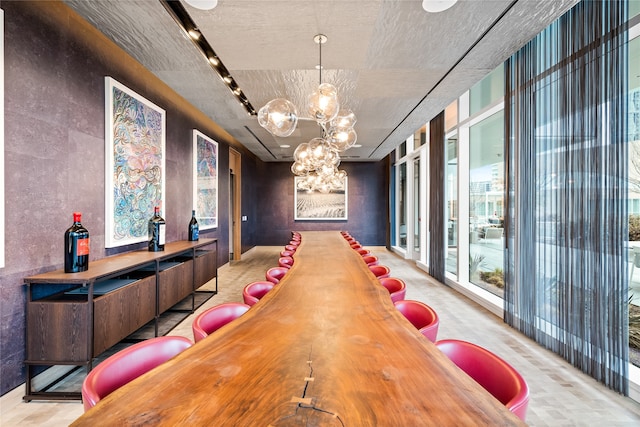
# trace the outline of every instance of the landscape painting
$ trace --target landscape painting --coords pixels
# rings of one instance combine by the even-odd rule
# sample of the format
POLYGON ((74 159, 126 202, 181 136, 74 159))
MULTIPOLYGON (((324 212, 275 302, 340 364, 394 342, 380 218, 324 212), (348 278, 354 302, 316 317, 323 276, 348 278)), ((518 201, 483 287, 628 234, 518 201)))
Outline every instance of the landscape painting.
POLYGON ((324 193, 317 191, 309 191, 299 188, 298 181, 305 178, 295 177, 295 199, 294 203, 295 207, 295 220, 347 220, 347 177, 344 178, 344 183, 342 188, 324 193))

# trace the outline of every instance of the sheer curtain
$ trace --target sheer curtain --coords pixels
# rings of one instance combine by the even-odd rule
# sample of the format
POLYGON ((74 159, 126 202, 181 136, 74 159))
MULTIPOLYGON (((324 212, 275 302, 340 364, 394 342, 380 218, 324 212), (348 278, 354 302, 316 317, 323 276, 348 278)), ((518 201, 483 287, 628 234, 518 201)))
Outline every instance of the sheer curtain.
POLYGON ((626 104, 627 60, 627 1, 583 1, 507 60, 505 72, 506 82, 505 112, 506 118, 508 200, 506 268, 505 321, 603 383, 624 394, 628 393, 628 376, 627 177, 626 104))

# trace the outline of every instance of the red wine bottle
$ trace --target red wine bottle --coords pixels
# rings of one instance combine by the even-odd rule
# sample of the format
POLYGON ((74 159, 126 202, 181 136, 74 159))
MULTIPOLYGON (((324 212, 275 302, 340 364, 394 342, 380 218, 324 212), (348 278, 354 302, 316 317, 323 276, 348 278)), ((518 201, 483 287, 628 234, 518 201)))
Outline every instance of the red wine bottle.
POLYGON ((149 239, 148 246, 149 251, 164 251, 165 239, 165 229, 166 225, 165 220, 161 217, 160 213, 160 209, 157 205, 154 209, 154 216, 149 220, 148 229, 148 235, 149 239))
POLYGON ((198 241, 199 239, 199 226, 196 217, 196 211, 192 209, 192 215, 191 219, 189 223, 189 227, 188 240, 191 241, 198 241))
POLYGON ((81 212, 73 212, 73 224, 65 233, 65 258, 64 256, 65 265, 64 269, 66 273, 73 273, 87 271, 89 264, 89 253, 90 245, 89 232, 81 223, 81 212))

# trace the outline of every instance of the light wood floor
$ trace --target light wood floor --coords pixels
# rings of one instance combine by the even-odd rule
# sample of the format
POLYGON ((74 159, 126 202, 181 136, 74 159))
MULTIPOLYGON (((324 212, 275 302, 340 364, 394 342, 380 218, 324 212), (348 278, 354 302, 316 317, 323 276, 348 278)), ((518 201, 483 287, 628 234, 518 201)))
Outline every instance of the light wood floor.
MULTIPOLYGON (((532 426, 640 426, 640 404, 609 390, 553 354, 509 327, 485 309, 431 278, 412 264, 382 248, 368 248, 380 259, 381 263, 391 268, 392 276, 401 278, 407 282, 407 299, 421 300, 434 308, 440 316, 439 339, 452 338, 468 340, 483 346, 500 355, 520 371, 528 382, 531 392, 531 398, 526 422, 532 426)), ((83 413, 81 402, 53 402, 35 401, 28 403, 23 402, 24 385, 0 397, 0 426, 66 426, 83 413)), ((213 305, 228 301, 242 301, 242 290, 245 285, 256 280, 263 280, 266 269, 276 265, 281 247, 257 247, 244 254, 242 260, 221 267, 219 271, 219 293, 202 306, 197 313, 213 305)), ((194 314, 187 318, 171 331, 171 335, 182 335, 192 338, 191 324, 194 314)))

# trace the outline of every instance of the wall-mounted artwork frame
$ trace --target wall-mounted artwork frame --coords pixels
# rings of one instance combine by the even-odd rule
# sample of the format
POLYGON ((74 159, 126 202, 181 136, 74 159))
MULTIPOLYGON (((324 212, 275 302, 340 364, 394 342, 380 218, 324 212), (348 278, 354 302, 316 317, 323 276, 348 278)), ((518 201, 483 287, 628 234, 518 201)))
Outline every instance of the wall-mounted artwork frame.
POLYGON ((217 228, 218 222, 218 143, 194 128, 193 135, 193 207, 196 211, 196 217, 201 230, 217 228))
POLYGON ((5 216, 4 189, 4 175, 5 171, 4 158, 4 11, 0 8, 0 59, 2 63, 0 69, 0 100, 2 103, 2 109, 0 109, 0 185, 0 268, 5 267, 5 231, 4 227, 5 221, 4 214, 5 216))
POLYGON ((332 191, 328 193, 323 193, 316 191, 310 192, 306 190, 299 189, 298 182, 305 178, 299 177, 294 177, 294 210, 294 220, 331 220, 344 221, 348 219, 348 177, 344 178, 343 189, 332 191))
POLYGON ((166 114, 164 110, 107 75, 105 82, 105 247, 110 248, 146 241, 148 237, 148 221, 152 217, 155 206, 160 206, 161 212, 165 210, 166 170, 166 114))

